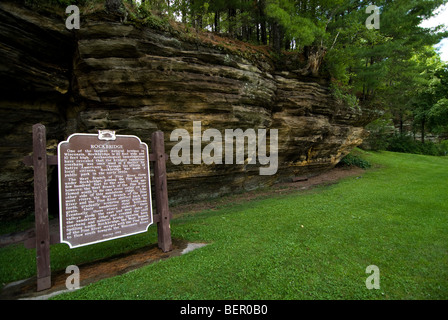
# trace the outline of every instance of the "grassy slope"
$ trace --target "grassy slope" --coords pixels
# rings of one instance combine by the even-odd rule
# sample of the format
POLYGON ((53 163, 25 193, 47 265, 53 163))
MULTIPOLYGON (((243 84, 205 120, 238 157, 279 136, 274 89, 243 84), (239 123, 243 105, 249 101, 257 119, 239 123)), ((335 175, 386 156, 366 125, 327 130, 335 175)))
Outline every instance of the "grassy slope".
MULTIPOLYGON (((432 157, 390 153, 363 153, 364 158, 383 167, 378 170, 369 170, 360 179, 350 178, 335 186, 242 204, 180 218, 172 222, 173 237, 211 243, 207 246, 185 255, 154 264, 124 275, 98 282, 75 292, 55 297, 62 299, 320 299, 448 299, 448 182, 448 159, 432 157), (378 265, 382 282, 380 290, 366 290, 365 282, 368 275, 365 271, 368 265, 378 265)), ((81 261, 86 254, 97 254, 101 250, 118 250, 155 238, 155 234, 146 234, 70 251, 60 244, 52 249, 52 262, 63 267, 81 261)), ((5 257, 0 250, 0 260, 3 266, 5 257)))

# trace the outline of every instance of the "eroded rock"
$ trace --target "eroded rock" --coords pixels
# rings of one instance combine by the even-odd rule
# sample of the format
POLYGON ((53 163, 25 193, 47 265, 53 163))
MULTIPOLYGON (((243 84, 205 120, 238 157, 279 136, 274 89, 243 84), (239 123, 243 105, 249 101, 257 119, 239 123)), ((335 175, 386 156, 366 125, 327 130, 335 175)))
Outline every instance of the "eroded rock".
MULTIPOLYGON (((291 71, 277 70, 268 56, 252 56, 238 47, 231 50, 157 30, 111 20, 84 19, 79 31, 66 31, 63 19, 39 14, 10 2, 1 1, 0 6, 0 74, 2 94, 0 98, 2 167, 0 175, 0 189, 1 193, 0 219, 23 216, 33 212, 32 171, 21 163, 22 157, 31 153, 31 125, 40 122, 47 126, 49 152, 54 154, 57 142, 76 132, 94 133, 102 129, 116 130, 118 134, 134 134, 150 145, 151 134, 158 129, 164 131, 167 154, 176 142, 170 142, 170 134, 174 129, 183 128, 191 132, 193 121, 201 121, 203 129, 214 128, 222 132, 226 129, 279 129, 279 169, 275 176, 259 176, 259 165, 175 165, 167 161, 170 203, 180 203, 204 199, 243 190, 251 190, 299 175, 314 175, 333 167, 366 137, 363 127, 368 121, 365 112, 336 103, 332 97, 326 79, 300 76, 291 71)), ((52 195, 53 203, 57 195, 52 195)))

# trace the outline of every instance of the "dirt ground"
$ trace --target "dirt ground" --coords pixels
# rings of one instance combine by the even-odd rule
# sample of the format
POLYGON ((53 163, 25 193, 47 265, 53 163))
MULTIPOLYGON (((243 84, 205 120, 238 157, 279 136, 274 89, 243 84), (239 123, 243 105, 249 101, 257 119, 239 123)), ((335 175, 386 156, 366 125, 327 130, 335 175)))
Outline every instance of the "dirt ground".
MULTIPOLYGON (((78 266, 80 270, 80 286, 82 287, 99 280, 123 274, 157 261, 175 256, 181 255, 190 244, 173 238, 173 251, 166 253, 162 252, 155 244, 116 256, 78 266)), ((249 201, 258 198, 279 194, 287 194, 299 190, 306 190, 316 186, 333 184, 345 177, 362 176, 365 170, 358 168, 336 168, 321 175, 294 182, 277 184, 269 188, 225 197, 219 199, 178 206, 171 208, 174 218, 178 217, 185 213, 193 213, 208 209, 215 209, 219 206, 249 201)), ((66 289, 65 281, 69 275, 63 270, 52 273, 52 288, 36 293, 36 277, 5 285, 0 292, 0 299, 5 300, 30 299, 46 299, 66 289)), ((29 230, 24 232, 0 236, 0 245, 10 242, 22 242, 24 237, 31 232, 29 230)), ((51 228, 57 228, 57 219, 51 222, 51 228)))
POLYGON ((346 177, 357 176, 362 176, 365 170, 357 167, 338 167, 319 175, 295 182, 287 182, 277 184, 264 190, 258 190, 236 194, 213 200, 190 204, 183 205, 170 208, 170 210, 173 214, 174 218, 183 214, 184 213, 197 212, 209 209, 215 209, 219 206, 249 201, 258 198, 267 197, 273 195, 287 194, 299 190, 307 190, 317 186, 328 185, 333 184, 346 177))

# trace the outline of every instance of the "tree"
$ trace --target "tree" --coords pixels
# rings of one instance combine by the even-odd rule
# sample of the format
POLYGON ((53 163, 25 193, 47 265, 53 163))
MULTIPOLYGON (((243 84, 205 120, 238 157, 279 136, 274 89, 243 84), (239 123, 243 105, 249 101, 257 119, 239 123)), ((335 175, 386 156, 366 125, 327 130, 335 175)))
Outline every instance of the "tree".
MULTIPOLYGON (((371 4, 363 0, 177 0, 145 0, 152 8, 167 7, 174 16, 182 16, 182 21, 198 28, 227 34, 238 39, 270 45, 280 58, 284 50, 294 50, 303 54, 309 63, 304 67, 301 73, 315 75, 324 72, 362 101, 375 101, 384 108, 388 108, 392 102, 401 107, 394 110, 394 114, 400 117, 409 112, 409 106, 406 102, 407 91, 405 84, 414 83, 413 74, 420 74, 420 66, 410 58, 419 55, 423 49, 439 42, 441 38, 448 36, 448 32, 441 32, 440 28, 426 29, 420 27, 420 23, 433 15, 436 8, 448 2, 448 0, 375 0, 381 16, 381 21, 379 30, 366 28, 365 23, 370 14, 365 9, 371 4)), ((119 0, 107 0, 114 2, 119 0)))
POLYGON ((414 108, 413 112, 415 125, 420 127, 422 144, 425 142, 425 135, 426 131, 437 133, 448 132, 448 84, 446 80, 448 75, 448 65, 443 65, 439 59, 437 59, 433 64, 433 69, 428 71, 428 79, 422 90, 416 92, 414 102, 413 104, 414 108))

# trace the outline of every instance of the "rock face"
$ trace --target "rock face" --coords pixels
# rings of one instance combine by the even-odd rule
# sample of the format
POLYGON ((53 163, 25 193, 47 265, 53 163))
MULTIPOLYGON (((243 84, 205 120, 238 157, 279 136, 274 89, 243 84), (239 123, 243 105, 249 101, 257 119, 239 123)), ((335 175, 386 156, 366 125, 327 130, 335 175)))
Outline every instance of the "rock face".
MULTIPOLYGON (((42 15, 2 0, 0 4, 0 83, 2 93, 0 97, 2 169, 0 175, 0 219, 19 217, 33 213, 32 170, 21 163, 21 159, 32 152, 31 139, 31 125, 41 122, 47 126, 48 152, 54 154, 57 142, 76 132, 95 133, 102 129, 114 130, 119 134, 134 134, 150 145, 151 134, 158 129, 164 131, 167 154, 177 142, 169 140, 172 130, 184 128, 192 134, 193 121, 201 121, 202 129, 214 128, 224 133, 225 129, 278 129, 278 172, 271 176, 259 175, 260 164, 222 165, 175 165, 168 160, 168 188, 171 204, 210 198, 237 191, 254 189, 296 176, 314 175, 333 167, 366 137, 362 126, 369 122, 366 112, 338 104, 333 98, 324 79, 299 76, 293 72, 276 68, 268 56, 238 47, 231 49, 192 37, 105 19, 94 18, 82 20, 80 30, 71 32, 66 29, 63 17, 42 15)), ((50 177, 50 192, 55 193, 57 183, 53 172, 50 177)), ((57 201, 57 194, 52 194, 50 200, 57 201)))

